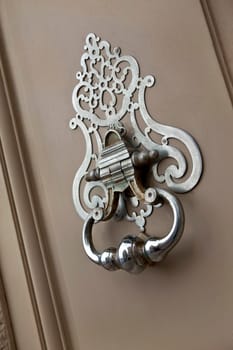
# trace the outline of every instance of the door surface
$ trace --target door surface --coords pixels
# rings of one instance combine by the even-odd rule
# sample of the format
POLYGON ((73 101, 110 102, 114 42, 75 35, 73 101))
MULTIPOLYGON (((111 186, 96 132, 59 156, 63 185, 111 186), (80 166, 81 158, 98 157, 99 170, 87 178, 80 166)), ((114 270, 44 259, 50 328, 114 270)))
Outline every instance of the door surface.
MULTIPOLYGON (((45 349, 54 350, 126 349, 193 350, 230 350, 233 346, 233 243, 232 237, 233 217, 232 213, 233 203, 232 173, 233 121, 230 69, 225 66, 227 48, 224 40, 220 46, 215 33, 221 33, 222 24, 214 31, 215 22, 211 22, 213 10, 218 10, 217 1, 201 2, 197 0, 115 1, 56 1, 2 0, 0 4, 2 72, 0 133, 1 137, 1 199, 0 266, 15 338, 19 350, 45 349), (86 36, 90 31, 116 46, 120 46, 123 53, 136 57, 140 65, 142 76, 153 73, 157 80, 155 87, 147 90, 146 100, 150 113, 159 122, 183 128, 194 136, 201 148, 204 162, 204 171, 199 186, 188 194, 179 196, 183 204, 186 218, 185 230, 181 241, 165 261, 139 275, 131 275, 121 271, 111 273, 92 264, 85 255, 81 243, 82 221, 76 213, 72 201, 72 184, 75 173, 85 155, 85 142, 80 130, 69 130, 69 121, 75 114, 71 102, 71 95, 76 82, 75 74, 80 68, 80 61, 86 36)), ((100 249, 116 243, 122 235, 130 232, 133 226, 111 222, 95 229, 96 243, 100 249)), ((150 230, 160 233, 171 225, 170 211, 163 210, 159 216, 155 215, 150 218, 150 230)), ((228 14, 233 8, 228 1, 222 1, 228 14)))

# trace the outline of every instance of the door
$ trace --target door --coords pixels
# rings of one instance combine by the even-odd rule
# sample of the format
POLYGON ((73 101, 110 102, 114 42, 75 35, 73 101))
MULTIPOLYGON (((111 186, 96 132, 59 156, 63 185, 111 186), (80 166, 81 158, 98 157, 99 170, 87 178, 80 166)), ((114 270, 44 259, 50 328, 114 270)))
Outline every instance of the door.
MULTIPOLYGON (((229 19, 233 6, 227 1, 178 0, 174 2, 161 0, 151 1, 56 1, 1 0, 1 75, 1 186, 2 192, 0 248, 1 273, 16 343, 19 350, 65 350, 114 349, 125 348, 137 350, 169 349, 231 349, 233 344, 233 278, 232 263, 233 255, 232 234, 233 218, 232 213, 233 201, 231 152, 233 145, 232 133, 233 125, 230 54, 229 43, 231 24, 223 25, 223 18, 229 19), (77 169, 81 165, 85 152, 85 141, 80 130, 70 131, 68 122, 75 114, 71 101, 72 90, 77 82, 75 75, 80 69, 80 61, 86 36, 91 31, 114 46, 120 46, 123 53, 136 57, 140 65, 142 76, 154 74, 157 82, 154 88, 148 89, 146 96, 147 106, 152 116, 161 123, 180 127, 193 135, 200 146, 203 155, 204 171, 199 185, 190 193, 178 196, 183 204, 185 215, 185 230, 181 241, 164 261, 138 275, 132 275, 122 271, 109 272, 95 265, 86 257, 81 243, 82 220, 75 211, 72 201, 72 182, 77 169)), ((124 223, 115 224, 110 222, 95 229, 96 244, 101 249, 118 242, 133 227, 124 223)), ((159 216, 155 215, 150 218, 150 229, 163 232, 171 223, 170 211, 165 210, 159 216)))

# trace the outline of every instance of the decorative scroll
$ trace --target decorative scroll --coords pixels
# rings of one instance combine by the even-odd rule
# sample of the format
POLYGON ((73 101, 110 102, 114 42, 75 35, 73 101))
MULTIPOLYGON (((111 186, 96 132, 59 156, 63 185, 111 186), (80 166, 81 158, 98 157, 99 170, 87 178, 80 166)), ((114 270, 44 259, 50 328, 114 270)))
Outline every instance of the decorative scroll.
MULTIPOLYGON (((91 33, 86 38, 85 52, 81 58, 81 70, 77 74, 78 84, 74 87, 72 98, 73 106, 77 115, 69 121, 71 129, 80 128, 84 136, 86 144, 86 153, 83 161, 75 176, 73 184, 73 198, 76 209, 84 221, 87 217, 88 212, 97 207, 104 208, 108 201, 106 189, 100 181, 86 182, 84 178, 89 170, 97 166, 98 156, 102 152, 103 138, 103 131, 112 128, 126 134, 125 124, 129 133, 128 138, 132 146, 140 149, 155 150, 159 153, 159 161, 153 167, 153 175, 156 186, 164 181, 169 189, 180 194, 189 191, 198 183, 202 170, 202 160, 198 146, 193 138, 183 130, 173 127, 161 124, 150 116, 147 110, 145 102, 145 89, 154 85, 154 76, 149 75, 144 77, 140 77, 139 66, 135 58, 125 55, 121 55, 121 50, 117 48, 111 49, 110 44, 91 33), (185 145, 193 164, 188 163, 182 151, 169 142, 173 139, 177 140, 185 145), (166 158, 174 160, 160 174, 160 163, 166 158), (161 139, 160 144, 154 141, 153 133, 159 135, 161 139), (145 126, 141 128, 142 121, 145 126), (190 170, 187 176, 188 167, 190 170), (97 192, 93 191, 98 188, 97 192)), ((146 217, 152 213, 153 205, 148 205, 146 209, 140 209, 139 213, 134 212, 131 216, 126 214, 127 219, 134 222, 143 230, 145 223, 146 217)))

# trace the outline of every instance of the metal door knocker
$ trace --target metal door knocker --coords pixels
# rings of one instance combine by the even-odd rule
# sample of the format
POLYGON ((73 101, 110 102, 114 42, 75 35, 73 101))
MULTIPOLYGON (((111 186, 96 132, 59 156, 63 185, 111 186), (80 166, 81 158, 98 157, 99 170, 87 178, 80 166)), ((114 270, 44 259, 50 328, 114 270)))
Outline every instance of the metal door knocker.
POLYGON ((158 123, 149 115, 145 103, 145 90, 154 84, 154 76, 140 77, 138 63, 132 56, 121 56, 119 47, 111 50, 110 44, 91 33, 86 38, 85 52, 81 58, 82 71, 77 73, 78 84, 74 88, 72 100, 76 116, 69 121, 71 129, 80 128, 84 136, 86 144, 86 153, 83 161, 75 176, 73 184, 73 199, 76 210, 84 221, 82 236, 84 249, 89 258, 95 263, 111 271, 120 269, 135 273, 142 271, 146 266, 161 261, 179 240, 183 232, 184 224, 184 215, 181 203, 172 192, 183 193, 190 191, 198 184, 202 171, 202 157, 198 146, 194 139, 187 133, 180 129, 158 123), (127 235, 116 248, 107 248, 102 252, 98 252, 93 244, 92 229, 95 224, 115 218, 119 220, 125 219, 135 223, 142 233, 146 231, 146 220, 158 207, 163 206, 165 202, 171 207, 173 214, 173 226, 161 239, 149 234, 145 235, 127 235), (185 176, 187 172, 188 163, 184 154, 180 149, 169 143, 173 139, 178 140, 184 144, 192 160, 192 169, 189 176, 185 176), (171 165, 170 162, 162 173, 159 165, 167 158, 171 158, 175 161, 171 165), (155 132, 161 139, 160 143, 155 142, 152 137, 155 132), (148 183, 146 174, 152 174, 153 185, 148 183), (165 183, 170 191, 158 187, 158 183, 165 183), (134 209, 129 211, 129 205, 134 209))

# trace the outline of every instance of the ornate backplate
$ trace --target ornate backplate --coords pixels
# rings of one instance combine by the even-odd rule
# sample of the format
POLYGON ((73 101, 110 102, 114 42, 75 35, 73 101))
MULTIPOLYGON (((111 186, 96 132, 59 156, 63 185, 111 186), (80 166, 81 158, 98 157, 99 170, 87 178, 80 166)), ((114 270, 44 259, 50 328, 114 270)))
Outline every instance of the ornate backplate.
MULTIPOLYGON (((122 55, 120 48, 112 48, 107 41, 103 41, 91 32, 86 38, 85 51, 81 58, 81 70, 76 75, 78 82, 73 91, 72 100, 76 116, 69 121, 71 129, 80 128, 84 136, 86 144, 86 153, 83 161, 75 176, 73 184, 73 200, 77 211, 84 221, 87 218, 89 211, 97 207, 103 208, 109 200, 105 185, 100 181, 86 182, 85 177, 91 168, 97 168, 98 159, 103 149, 104 131, 114 129, 125 136, 132 147, 147 150, 154 150, 158 152, 159 158, 152 168, 153 179, 156 186, 160 183, 165 183, 170 190, 179 193, 190 191, 198 182, 202 171, 202 161, 199 147, 193 138, 186 132, 177 128, 159 123, 149 113, 146 107, 145 98, 146 89, 154 85, 155 79, 151 74, 141 78, 138 62, 132 56, 122 55), (183 152, 176 146, 172 144, 171 140, 177 140, 183 144, 189 154, 189 164, 183 152), (167 157, 171 160, 166 166, 160 166, 167 157)), ((150 204, 146 204, 145 208, 130 213, 126 211, 124 217, 130 221, 135 222, 143 231, 146 218, 151 214, 154 206, 150 204)), ((138 207, 140 201, 133 195, 129 200, 134 207, 138 207)), ((121 198, 121 210, 123 207, 121 198)), ((118 211, 118 215, 123 215, 118 211)))

